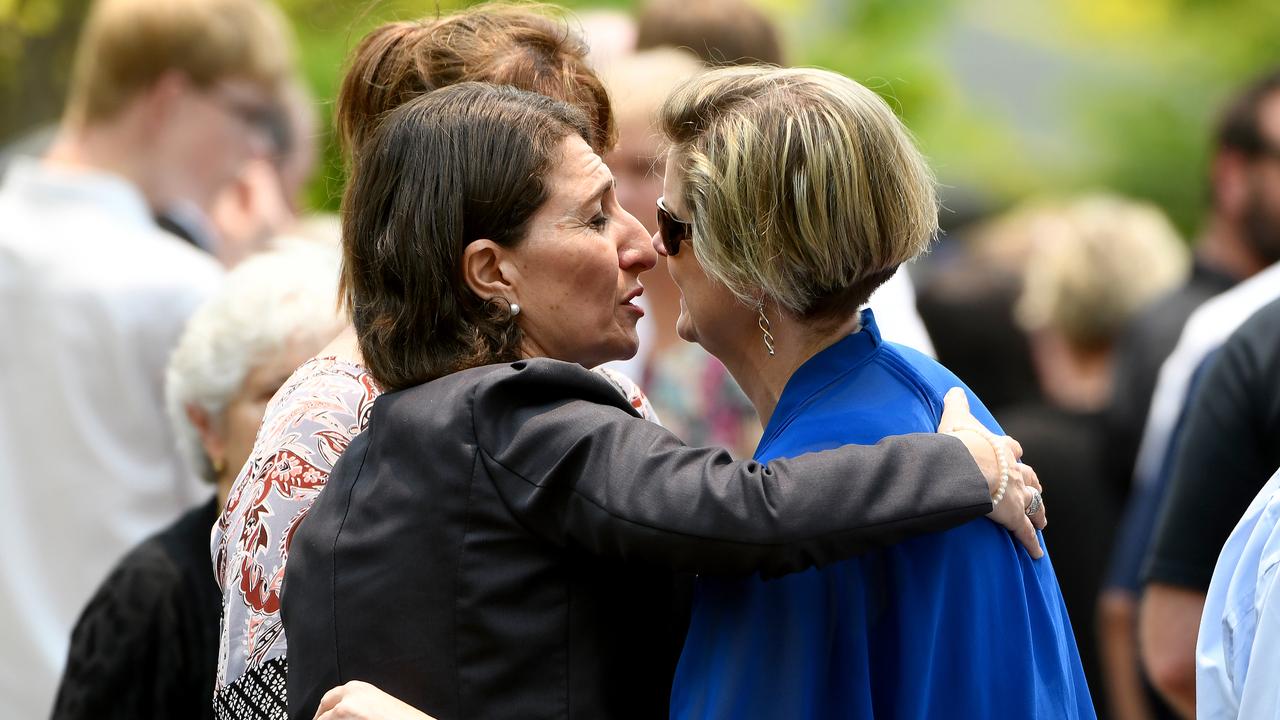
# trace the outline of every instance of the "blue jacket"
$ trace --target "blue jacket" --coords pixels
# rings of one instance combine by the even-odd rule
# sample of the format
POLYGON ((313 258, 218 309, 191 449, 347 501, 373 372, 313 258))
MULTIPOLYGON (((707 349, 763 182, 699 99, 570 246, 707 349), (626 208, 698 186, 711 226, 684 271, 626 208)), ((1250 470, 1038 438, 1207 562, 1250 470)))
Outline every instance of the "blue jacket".
MULTIPOLYGON (((1007 531, 983 518, 943 532, 918 537, 848 561, 771 580, 702 576, 697 583, 692 622, 673 688, 671 716, 679 720, 719 718, 785 719, 886 718, 921 720, 928 718, 1094 718, 1094 711, 1051 560, 1034 561, 1007 531)), ((851 443, 874 443, 891 434, 932 431, 940 420, 946 390, 963 384, 943 366, 913 350, 882 341, 870 311, 864 311, 863 328, 808 360, 789 380, 754 457, 761 462, 851 443)), ((972 412, 994 432, 1000 427, 970 392, 972 412)))

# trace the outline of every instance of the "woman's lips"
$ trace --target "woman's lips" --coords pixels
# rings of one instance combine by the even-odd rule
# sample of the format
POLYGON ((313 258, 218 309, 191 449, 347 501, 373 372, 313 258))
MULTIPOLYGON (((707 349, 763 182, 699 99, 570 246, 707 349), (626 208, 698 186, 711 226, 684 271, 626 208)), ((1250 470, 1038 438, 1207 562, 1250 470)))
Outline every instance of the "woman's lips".
POLYGON ((642 317, 646 314, 643 308, 631 302, 643 294, 643 287, 638 287, 625 294, 620 304, 625 308, 635 312, 638 317, 642 317))

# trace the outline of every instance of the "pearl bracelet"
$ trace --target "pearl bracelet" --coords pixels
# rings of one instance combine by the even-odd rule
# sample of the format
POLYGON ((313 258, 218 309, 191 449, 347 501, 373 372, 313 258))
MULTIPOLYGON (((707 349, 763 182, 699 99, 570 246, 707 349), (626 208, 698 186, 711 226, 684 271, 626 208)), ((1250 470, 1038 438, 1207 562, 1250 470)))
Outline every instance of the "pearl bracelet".
POLYGON ((1000 504, 1006 493, 1010 476, 1008 459, 996 435, 984 427, 978 426, 961 426, 952 428, 952 432, 967 430, 978 434, 989 442, 995 454, 1000 472, 999 481, 995 495, 991 496, 993 510, 1000 504))

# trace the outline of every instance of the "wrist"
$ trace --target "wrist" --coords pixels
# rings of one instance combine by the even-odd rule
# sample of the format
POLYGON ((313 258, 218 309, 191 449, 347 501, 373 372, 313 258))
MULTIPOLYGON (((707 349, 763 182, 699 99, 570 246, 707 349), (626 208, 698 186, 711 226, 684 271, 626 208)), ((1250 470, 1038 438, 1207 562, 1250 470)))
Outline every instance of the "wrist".
POLYGON ((1008 455, 996 435, 984 427, 978 426, 957 426, 950 429, 952 434, 967 431, 981 437, 991 448, 995 457, 997 471, 995 489, 990 495, 993 511, 1004 498, 1008 488, 1010 473, 1010 463, 1008 455))

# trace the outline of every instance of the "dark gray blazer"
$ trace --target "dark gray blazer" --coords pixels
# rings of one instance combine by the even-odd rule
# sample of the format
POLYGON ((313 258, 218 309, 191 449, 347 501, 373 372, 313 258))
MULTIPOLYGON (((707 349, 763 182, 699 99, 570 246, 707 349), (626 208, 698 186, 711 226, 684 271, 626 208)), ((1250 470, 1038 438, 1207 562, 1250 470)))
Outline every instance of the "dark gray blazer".
POLYGON ((324 691, 350 680, 366 680, 443 720, 566 718, 663 718, 688 610, 676 572, 779 575, 838 560, 909 535, 955 526, 991 511, 988 487, 962 443, 945 435, 914 435, 772 462, 734 461, 725 450, 686 447, 671 433, 642 419, 608 382, 576 365, 539 359, 472 369, 377 399, 368 428, 351 443, 292 543, 281 607, 289 648, 288 698, 292 718, 311 718, 324 691))

